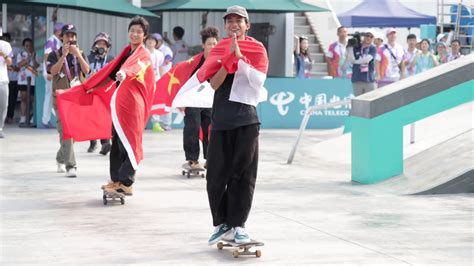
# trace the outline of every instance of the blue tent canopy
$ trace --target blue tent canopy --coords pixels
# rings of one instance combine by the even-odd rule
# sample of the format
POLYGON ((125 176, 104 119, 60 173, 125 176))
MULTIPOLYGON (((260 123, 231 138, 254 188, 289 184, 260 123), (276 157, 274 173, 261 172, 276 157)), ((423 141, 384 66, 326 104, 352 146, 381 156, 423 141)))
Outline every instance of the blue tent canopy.
POLYGON ((399 3, 398 0, 364 0, 364 1, 352 9, 338 16, 341 24, 347 27, 418 27, 422 24, 436 24, 436 17, 422 14, 412 10, 399 3))

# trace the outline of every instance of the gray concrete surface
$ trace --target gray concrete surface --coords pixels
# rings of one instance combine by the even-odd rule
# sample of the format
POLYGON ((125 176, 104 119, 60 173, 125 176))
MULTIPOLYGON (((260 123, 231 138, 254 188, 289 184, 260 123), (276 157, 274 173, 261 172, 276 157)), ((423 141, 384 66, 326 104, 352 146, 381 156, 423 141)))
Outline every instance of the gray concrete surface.
POLYGON ((145 158, 138 171, 134 197, 127 197, 125 205, 102 206, 100 186, 108 180, 108 159, 96 153, 86 154, 88 143, 77 143, 78 179, 69 179, 55 172, 55 157, 58 136, 55 130, 22 129, 8 126, 5 130, 8 138, 0 140, 0 211, 0 265, 36 264, 41 265, 116 265, 125 264, 158 265, 260 264, 275 265, 289 264, 370 265, 473 265, 473 196, 468 194, 433 196, 405 196, 377 191, 376 186, 363 186, 350 183, 350 164, 345 160, 337 160, 345 150, 336 145, 323 157, 317 143, 339 135, 341 130, 305 132, 293 166, 285 163, 297 130, 262 130, 259 171, 253 207, 246 226, 252 238, 265 242, 261 258, 233 258, 229 250, 220 251, 214 246, 207 246, 206 242, 212 231, 211 220, 205 189, 205 179, 198 178, 188 179, 180 175, 180 166, 184 160, 181 129, 157 135, 147 131, 144 137, 145 158))

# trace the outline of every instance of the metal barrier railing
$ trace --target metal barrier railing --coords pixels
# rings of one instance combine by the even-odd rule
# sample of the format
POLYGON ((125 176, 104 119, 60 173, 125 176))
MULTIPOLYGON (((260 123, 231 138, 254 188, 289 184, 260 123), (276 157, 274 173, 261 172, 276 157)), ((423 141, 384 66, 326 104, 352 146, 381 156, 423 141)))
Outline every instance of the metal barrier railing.
POLYGON ((305 130, 309 120, 309 118, 313 112, 317 110, 324 109, 336 106, 345 105, 349 104, 352 100, 343 100, 345 101, 341 101, 324 104, 316 105, 309 107, 306 111, 300 126, 298 134, 294 145, 291 151, 288 159, 287 164, 291 164, 294 158, 296 151, 298 145, 302 135, 303 131, 305 130))

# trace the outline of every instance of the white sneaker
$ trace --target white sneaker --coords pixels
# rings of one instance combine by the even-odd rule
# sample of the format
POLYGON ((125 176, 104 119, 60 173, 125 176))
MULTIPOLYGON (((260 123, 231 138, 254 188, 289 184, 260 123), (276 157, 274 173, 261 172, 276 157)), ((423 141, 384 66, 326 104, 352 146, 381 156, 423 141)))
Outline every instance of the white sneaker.
POLYGON ((57 173, 65 173, 66 171, 65 164, 57 163, 57 173))
POLYGON ((21 116, 19 122, 20 123, 26 123, 26 117, 25 116, 21 116))
POLYGON ((247 243, 251 242, 251 240, 246 231, 245 228, 241 227, 235 227, 234 230, 234 239, 235 243, 240 244, 247 243))
POLYGON ((68 170, 67 171, 65 175, 67 177, 77 177, 76 170, 76 168, 71 168, 68 170))

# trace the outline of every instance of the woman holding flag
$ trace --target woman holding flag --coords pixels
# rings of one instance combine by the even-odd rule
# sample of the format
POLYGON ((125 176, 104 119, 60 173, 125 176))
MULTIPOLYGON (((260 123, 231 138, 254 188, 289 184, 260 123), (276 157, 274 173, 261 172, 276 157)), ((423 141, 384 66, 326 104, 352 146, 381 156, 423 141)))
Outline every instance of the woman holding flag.
POLYGON ((128 35, 131 43, 111 62, 104 67, 83 84, 66 91, 58 91, 58 108, 64 131, 64 139, 71 138, 78 141, 109 138, 112 131, 112 145, 110 153, 110 182, 101 188, 106 192, 119 192, 129 196, 133 194, 132 186, 139 162, 143 159, 142 136, 150 114, 155 88, 155 79, 149 53, 143 45, 149 26, 148 22, 142 17, 136 15, 131 21, 128 27, 128 35))
POLYGON ((251 241, 245 229, 245 224, 251 208, 257 175, 258 155, 258 140, 260 124, 256 109, 256 105, 267 98, 267 92, 263 86, 268 67, 268 60, 265 48, 261 43, 246 35, 250 27, 249 19, 246 9, 240 6, 230 6, 224 16, 224 28, 229 38, 225 38, 212 50, 210 55, 197 74, 200 81, 210 79, 210 84, 215 91, 212 114, 212 128, 210 141, 208 149, 207 192, 215 230, 208 242, 210 246, 224 237, 233 239, 237 243, 246 243, 251 241))

